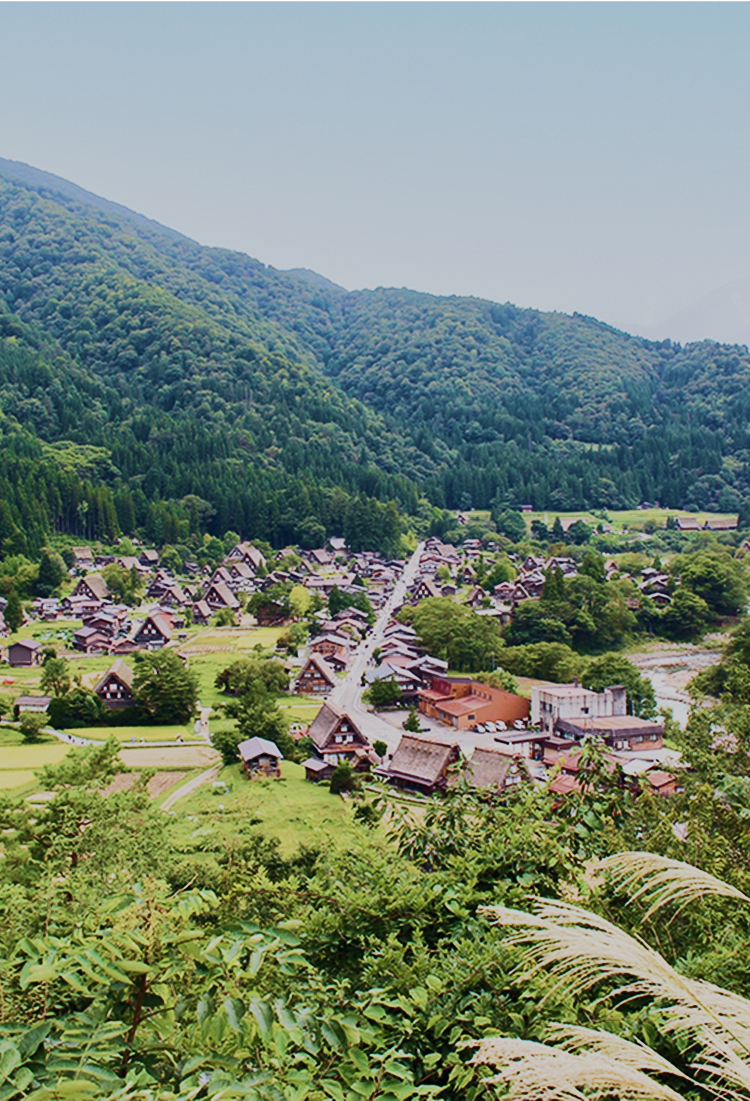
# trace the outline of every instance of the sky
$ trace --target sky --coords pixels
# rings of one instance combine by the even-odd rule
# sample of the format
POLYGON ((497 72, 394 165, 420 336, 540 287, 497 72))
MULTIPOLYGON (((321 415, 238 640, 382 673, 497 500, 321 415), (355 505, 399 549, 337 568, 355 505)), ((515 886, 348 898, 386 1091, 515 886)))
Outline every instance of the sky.
MULTIPOLYGON (((721 329, 746 316, 750 340, 750 5, 742 3, 0 3, 0 156, 32 164, 157 220, 207 245, 238 249, 278 268, 308 267, 349 289, 401 285, 437 294, 473 295, 524 306, 588 314, 633 332, 682 338, 680 326, 721 329)), ((723 331, 701 334, 729 340, 723 331)))

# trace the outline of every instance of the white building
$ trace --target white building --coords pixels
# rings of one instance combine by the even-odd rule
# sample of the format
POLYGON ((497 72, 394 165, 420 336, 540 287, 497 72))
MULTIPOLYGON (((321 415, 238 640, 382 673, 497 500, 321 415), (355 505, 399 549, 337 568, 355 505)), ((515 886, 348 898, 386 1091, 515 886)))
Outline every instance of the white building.
POLYGON ((612 686, 599 693, 577 684, 559 685, 533 686, 531 698, 531 719, 532 725, 541 727, 542 732, 553 734, 557 720, 595 719, 626 715, 626 689, 621 686, 612 686))

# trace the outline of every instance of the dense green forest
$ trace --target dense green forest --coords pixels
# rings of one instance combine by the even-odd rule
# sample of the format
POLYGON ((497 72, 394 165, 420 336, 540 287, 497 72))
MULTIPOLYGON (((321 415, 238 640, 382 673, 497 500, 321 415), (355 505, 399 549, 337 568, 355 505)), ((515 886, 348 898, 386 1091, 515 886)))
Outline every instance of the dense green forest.
POLYGON ((398 515, 430 517, 426 499, 439 508, 532 503, 538 508, 630 507, 647 498, 671 507, 743 509, 750 496, 748 421, 750 358, 745 348, 646 342, 579 315, 548 314, 472 299, 440 298, 405 290, 348 292, 310 273, 281 272, 241 254, 204 246, 44 173, 2 160, 0 167, 0 428, 3 440, 1 535, 3 549, 34 550, 51 529, 104 539, 139 529, 155 541, 174 540, 180 525, 221 534, 230 529, 277 544, 293 540, 312 546, 327 534, 345 532, 353 545, 396 549, 403 522, 398 515))

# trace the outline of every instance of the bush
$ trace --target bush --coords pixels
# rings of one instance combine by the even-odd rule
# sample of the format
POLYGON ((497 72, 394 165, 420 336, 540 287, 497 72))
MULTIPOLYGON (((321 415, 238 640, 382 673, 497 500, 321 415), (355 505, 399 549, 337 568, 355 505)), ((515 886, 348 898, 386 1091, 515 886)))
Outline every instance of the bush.
POLYGON ((68 729, 78 727, 93 726, 99 724, 106 715, 106 710, 100 698, 94 693, 87 689, 77 686, 66 693, 52 699, 48 707, 49 721, 53 727, 60 729, 68 729))
POLYGON ((367 692, 367 698, 375 709, 399 706, 403 701, 402 690, 393 677, 386 679, 374 680, 367 692))
POLYGON ((580 676, 586 660, 565 644, 541 642, 524 646, 507 647, 501 652, 499 660, 503 668, 518 676, 535 677, 557 683, 568 683, 580 676))
POLYGON ((488 686, 518 695, 518 683, 516 677, 509 671, 503 668, 490 672, 481 672, 476 675, 476 680, 488 686))
POLYGON ((332 794, 340 794, 340 793, 360 790, 361 786, 361 781, 348 761, 341 761, 337 765, 331 777, 329 788, 332 794))
POLYGON ((20 724, 21 734, 24 742, 29 743, 38 743, 45 740, 43 729, 48 723, 48 716, 44 714, 24 712, 21 717, 20 724))

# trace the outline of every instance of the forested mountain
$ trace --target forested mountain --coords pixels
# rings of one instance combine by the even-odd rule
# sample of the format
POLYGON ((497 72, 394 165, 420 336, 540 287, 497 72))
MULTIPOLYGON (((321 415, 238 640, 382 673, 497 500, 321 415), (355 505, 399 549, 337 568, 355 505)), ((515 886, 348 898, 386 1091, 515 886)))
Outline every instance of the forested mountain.
POLYGON ((0 401, 4 459, 0 490, 9 507, 0 516, 0 550, 36 545, 51 526, 93 536, 145 526, 151 539, 173 539, 180 523, 282 541, 317 542, 328 532, 345 530, 355 543, 394 547, 399 529, 398 511, 415 514, 421 493, 440 507, 487 507, 493 500, 552 509, 629 506, 647 498, 671 506, 738 508, 750 494, 750 358, 745 347, 656 343, 623 334, 590 318, 525 310, 475 299, 440 298, 405 290, 346 291, 313 272, 280 272, 242 254, 205 248, 167 228, 29 167, 0 160, 0 401))

